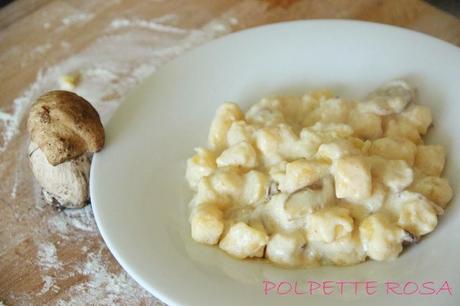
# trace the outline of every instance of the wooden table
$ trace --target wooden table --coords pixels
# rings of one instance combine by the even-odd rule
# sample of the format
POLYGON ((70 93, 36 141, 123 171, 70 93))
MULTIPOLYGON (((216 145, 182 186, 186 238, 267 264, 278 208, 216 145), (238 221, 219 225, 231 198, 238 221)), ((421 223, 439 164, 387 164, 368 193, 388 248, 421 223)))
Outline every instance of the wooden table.
POLYGON ((460 46, 460 20, 419 0, 315 0, 307 1, 285 0, 176 0, 172 1, 108 0, 104 1, 18 0, 0 10, 0 269, 0 298, 6 305, 76 305, 87 304, 110 305, 158 305, 163 304, 142 289, 121 269, 104 244, 96 228, 90 206, 78 211, 59 211, 44 203, 28 167, 26 151, 28 141, 23 120, 28 105, 41 93, 57 86, 56 80, 63 74, 76 71, 82 75, 82 83, 75 89, 93 103, 106 121, 128 89, 154 71, 160 65, 190 48, 227 33, 269 23, 310 18, 350 18, 391 24, 421 31, 460 46))

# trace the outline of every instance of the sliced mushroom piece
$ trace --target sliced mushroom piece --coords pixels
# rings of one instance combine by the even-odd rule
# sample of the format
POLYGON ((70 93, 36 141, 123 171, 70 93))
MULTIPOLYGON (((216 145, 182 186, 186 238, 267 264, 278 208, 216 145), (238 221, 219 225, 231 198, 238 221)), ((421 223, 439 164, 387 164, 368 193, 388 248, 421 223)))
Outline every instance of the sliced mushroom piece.
POLYGON ((415 99, 415 91, 405 80, 394 80, 385 84, 369 94, 364 102, 358 104, 358 108, 361 112, 368 113, 373 113, 382 116, 389 115, 402 112, 405 109, 407 105, 415 99))
POLYGON ((284 207, 287 214, 293 219, 298 218, 303 218, 307 214, 312 213, 317 210, 331 205, 334 200, 334 185, 332 177, 324 177, 320 182, 320 184, 316 184, 310 188, 308 187, 291 194, 286 200, 284 207))
POLYGON ((403 239, 403 245, 406 246, 414 244, 420 241, 420 237, 418 237, 409 232, 405 230, 404 229, 405 235, 405 237, 403 239))
POLYGON ((273 195, 280 193, 280 191, 278 187, 278 183, 274 181, 271 181, 266 190, 266 194, 265 195, 266 201, 269 201, 273 195))

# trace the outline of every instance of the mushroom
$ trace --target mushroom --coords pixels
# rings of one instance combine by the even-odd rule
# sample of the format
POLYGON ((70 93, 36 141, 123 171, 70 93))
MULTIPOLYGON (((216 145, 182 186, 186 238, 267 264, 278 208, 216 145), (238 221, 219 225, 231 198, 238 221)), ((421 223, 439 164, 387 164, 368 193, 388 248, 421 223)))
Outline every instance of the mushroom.
POLYGON ((30 110, 27 127, 31 137, 31 142, 28 149, 30 163, 33 174, 43 189, 43 193, 46 201, 66 208, 80 208, 86 205, 89 199, 89 176, 92 153, 99 151, 103 147, 105 138, 103 127, 97 112, 88 101, 72 92, 62 91, 51 91, 39 97, 30 110))
POLYGON ((383 85, 372 92, 368 95, 364 103, 359 103, 358 108, 361 112, 368 113, 373 113, 382 116, 400 113, 405 109, 408 104, 415 100, 415 89, 410 86, 405 80, 393 80, 383 85))

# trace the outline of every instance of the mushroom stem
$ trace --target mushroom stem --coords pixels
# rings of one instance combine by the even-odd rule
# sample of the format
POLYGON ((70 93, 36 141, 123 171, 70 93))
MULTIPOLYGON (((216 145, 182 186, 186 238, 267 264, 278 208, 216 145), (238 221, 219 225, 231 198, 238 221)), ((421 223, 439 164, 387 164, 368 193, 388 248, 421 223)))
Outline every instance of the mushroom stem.
POLYGON ((32 142, 29 146, 29 159, 32 171, 37 180, 42 187, 45 200, 51 204, 68 208, 80 208, 85 206, 89 200, 89 180, 91 160, 90 154, 85 154, 77 158, 60 164, 56 166, 51 165, 38 145, 32 142))

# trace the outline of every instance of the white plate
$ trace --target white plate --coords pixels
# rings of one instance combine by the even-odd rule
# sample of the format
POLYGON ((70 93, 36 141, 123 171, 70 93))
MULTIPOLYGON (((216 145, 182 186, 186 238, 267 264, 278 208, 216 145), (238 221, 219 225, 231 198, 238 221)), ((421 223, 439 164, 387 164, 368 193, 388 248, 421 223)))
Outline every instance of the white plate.
POLYGON ((447 175, 457 191, 459 162, 454 157, 460 154, 459 124, 460 104, 460 52, 457 47, 428 36, 399 28, 363 22, 322 20, 275 24, 233 34, 196 49, 168 64, 133 91, 107 126, 107 142, 103 151, 94 156, 91 177, 91 194, 96 220, 104 240, 116 258, 131 276, 154 295, 171 304, 192 305, 336 305, 351 302, 355 305, 407 305, 459 305, 455 290, 460 290, 460 264, 457 257, 460 250, 460 215, 458 203, 453 202, 440 221, 440 226, 419 244, 411 248, 395 261, 387 263, 370 262, 346 268, 327 267, 311 269, 286 270, 263 263, 234 260, 216 248, 195 244, 189 236, 186 205, 191 196, 184 181, 185 161, 193 152, 193 147, 205 144, 209 124, 217 107, 224 101, 238 101, 244 109, 265 95, 285 93, 298 94, 320 87, 330 87, 346 97, 361 97, 364 93, 393 78, 406 78, 419 88, 420 102, 433 108, 435 126, 430 133, 430 139, 448 147, 447 175), (362 290, 356 296, 346 287, 342 296, 336 292, 332 295, 264 295, 262 280, 274 281, 278 280, 299 281, 300 291, 307 280, 376 280, 380 285, 377 295, 367 296, 362 290), (444 292, 436 296, 403 296, 386 295, 382 283, 388 281, 435 281, 438 287, 444 279, 453 287, 454 295, 450 296, 444 292))

